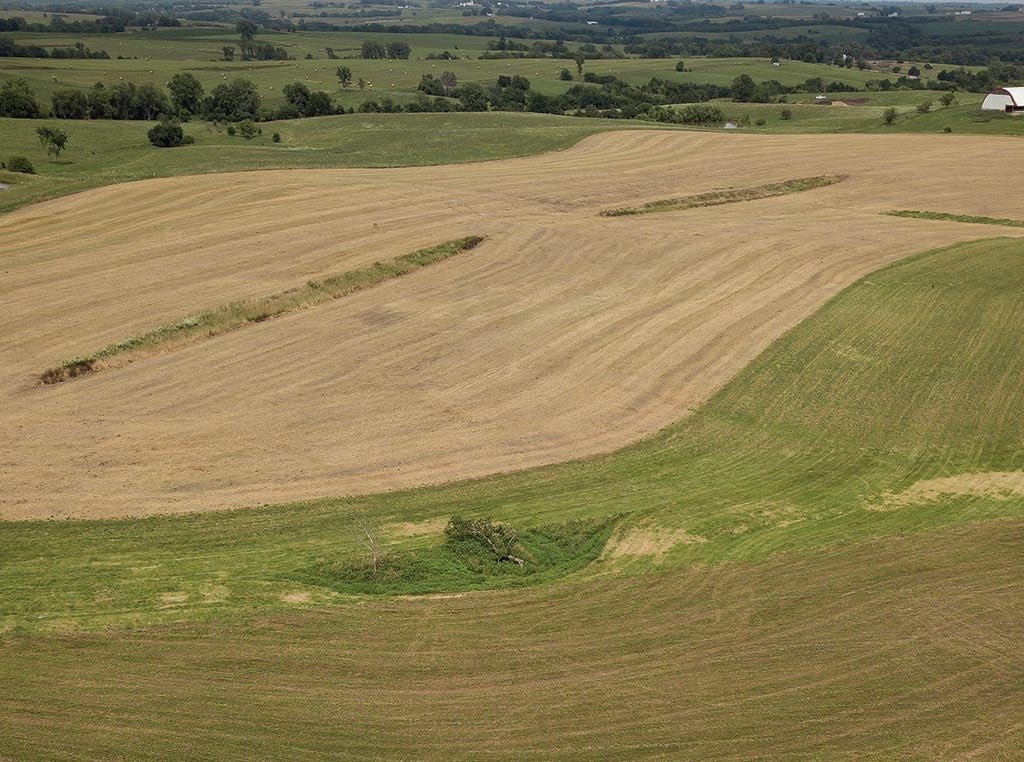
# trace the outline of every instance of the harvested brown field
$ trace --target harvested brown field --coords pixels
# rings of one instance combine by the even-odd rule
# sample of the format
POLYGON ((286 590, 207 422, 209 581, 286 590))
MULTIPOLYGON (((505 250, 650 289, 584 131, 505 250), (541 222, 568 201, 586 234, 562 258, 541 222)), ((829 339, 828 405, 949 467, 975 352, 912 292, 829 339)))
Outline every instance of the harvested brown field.
POLYGON ((649 131, 598 135, 563 153, 484 164, 387 170, 295 170, 162 179, 105 188, 23 209, 3 217, 0 293, 0 435, 7 444, 0 458, 0 518, 119 516, 215 509, 437 483, 591 455, 620 447, 686 414, 777 338, 858 277, 913 252, 992 234, 978 225, 882 216, 885 209, 914 207, 1011 217, 1019 210, 1003 179, 1008 139, 952 136, 753 136, 649 131), (45 367, 229 301, 250 299, 468 234, 488 237, 478 249, 378 287, 171 353, 157 353, 122 369, 48 387, 37 383, 45 367), (602 209, 820 175, 846 175, 844 182, 804 193, 642 217, 598 218, 602 209), (950 153, 970 154, 954 184, 945 176, 950 153))

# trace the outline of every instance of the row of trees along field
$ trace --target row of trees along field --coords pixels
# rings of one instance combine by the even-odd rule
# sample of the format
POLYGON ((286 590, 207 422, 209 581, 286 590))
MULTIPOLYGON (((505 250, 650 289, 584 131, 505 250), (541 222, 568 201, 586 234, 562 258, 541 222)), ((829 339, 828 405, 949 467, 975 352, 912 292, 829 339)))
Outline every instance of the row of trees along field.
MULTIPOLYGON (((489 86, 474 82, 459 85, 455 74, 447 70, 439 76, 423 74, 415 100, 401 105, 387 97, 362 103, 360 112, 431 111, 523 111, 558 114, 586 112, 588 116, 623 118, 650 117, 652 108, 672 104, 695 103, 729 98, 737 102, 782 103, 793 94, 855 92, 858 88, 848 83, 816 77, 791 87, 772 79, 758 83, 745 73, 733 79, 729 86, 654 78, 637 87, 612 75, 583 74, 583 60, 579 60, 576 67, 579 80, 560 95, 548 95, 532 90, 528 78, 502 76, 489 86)), ((185 120, 198 117, 212 121, 264 121, 352 113, 335 104, 328 92, 310 89, 300 81, 283 86, 284 104, 267 106, 253 81, 241 78, 219 84, 208 93, 200 81, 189 72, 173 75, 165 90, 151 83, 120 82, 109 86, 99 83, 86 90, 63 88, 52 93, 49 105, 39 102, 25 79, 13 78, 0 84, 0 116, 20 118, 151 120, 168 117, 185 120)), ((972 73, 962 69, 944 70, 928 83, 912 76, 868 81, 865 90, 919 89, 976 90, 992 82, 1024 79, 1024 66, 996 62, 991 69, 972 73)), ((336 72, 341 89, 354 86, 351 68, 340 66, 336 72)), ((570 83, 576 78, 565 68, 560 77, 570 83)), ((686 70, 682 60, 676 70, 686 70)))

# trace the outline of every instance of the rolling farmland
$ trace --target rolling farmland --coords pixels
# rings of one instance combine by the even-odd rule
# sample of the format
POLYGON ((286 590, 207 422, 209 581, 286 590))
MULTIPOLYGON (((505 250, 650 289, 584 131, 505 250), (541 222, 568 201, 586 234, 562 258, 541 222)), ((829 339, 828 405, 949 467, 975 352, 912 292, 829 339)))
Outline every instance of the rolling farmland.
POLYGON ((594 134, 566 151, 486 163, 385 169, 294 169, 168 177, 117 184, 20 208, 3 216, 0 294, 1 524, 0 585, 0 749, 11 758, 480 757, 499 752, 527 758, 1010 757, 1020 745, 1021 540, 1024 530, 1023 233, 1019 206, 1002 179, 1013 138, 948 135, 743 135, 644 129, 594 134), (483 576, 405 580, 413 560, 436 559, 450 516, 492 517, 528 533, 576 521, 604 527, 600 550, 518 586, 483 576), (138 345, 92 374, 43 385, 39 375, 63 361, 210 313, 238 315, 228 329, 138 345), (380 596, 361 593, 343 573, 363 552, 352 526, 373 518, 395 576, 380 596), (367 273, 440 250, 444 256, 337 296, 320 291, 343 273, 367 273), (956 184, 943 181, 950 155, 963 156, 956 184), (659 213, 601 216, 616 208, 659 213))

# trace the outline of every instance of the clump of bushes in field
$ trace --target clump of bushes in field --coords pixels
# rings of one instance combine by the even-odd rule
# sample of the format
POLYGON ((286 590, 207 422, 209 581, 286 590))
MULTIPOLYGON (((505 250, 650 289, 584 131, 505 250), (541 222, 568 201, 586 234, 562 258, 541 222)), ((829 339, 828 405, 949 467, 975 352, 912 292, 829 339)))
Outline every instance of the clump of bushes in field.
POLYGON ((302 582, 351 593, 378 594, 411 594, 530 585, 555 579, 583 567, 598 557, 611 534, 614 519, 581 520, 520 531, 505 523, 486 518, 467 518, 454 515, 445 528, 442 543, 429 548, 395 553, 382 552, 379 541, 367 542, 366 524, 360 524, 361 545, 367 550, 361 557, 336 559, 321 557, 294 576, 302 582))
POLYGON ((35 174, 36 172, 34 167, 30 160, 23 156, 17 155, 11 157, 5 162, 0 164, 0 168, 13 172, 27 174, 35 174))
POLYGON ((178 147, 194 143, 194 137, 186 135, 179 121, 165 117, 155 126, 148 131, 147 135, 151 144, 157 147, 178 147))

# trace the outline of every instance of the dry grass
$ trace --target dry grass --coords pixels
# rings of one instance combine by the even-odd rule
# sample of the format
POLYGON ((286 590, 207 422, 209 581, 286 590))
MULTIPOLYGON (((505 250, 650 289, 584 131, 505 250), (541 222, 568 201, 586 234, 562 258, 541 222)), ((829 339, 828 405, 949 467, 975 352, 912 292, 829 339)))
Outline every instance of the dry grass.
POLYGON ((0 287, 0 436, 5 442, 0 518, 117 516, 212 509, 375 491, 474 477, 609 451, 656 431, 700 404, 778 337, 855 279, 903 256, 977 235, 968 225, 879 216, 905 200, 972 213, 1011 215, 1015 203, 1002 180, 1005 140, 954 136, 746 136, 648 131, 597 136, 564 153, 488 164, 425 169, 289 171, 163 179, 101 189, 27 208, 5 216, 0 238, 5 275, 0 287), (343 269, 355 270, 470 229, 489 238, 471 257, 458 257, 316 309, 302 310, 107 374, 99 372, 68 386, 33 387, 39 370, 86 347, 108 345, 216 304, 250 299, 343 269), (740 172, 752 188, 796 177, 847 175, 839 186, 671 215, 595 218, 600 209, 678 195, 700 195, 734 183, 740 172), (944 167, 953 149, 972 155, 953 186, 944 167))
POLYGON ((141 335, 127 338, 84 356, 78 357, 46 370, 39 376, 43 384, 59 383, 102 369, 113 358, 127 364, 139 356, 170 348, 176 349, 235 330, 302 309, 314 307, 377 285, 393 278, 400 277, 475 247, 484 240, 480 237, 473 236, 452 241, 320 280, 309 280, 305 285, 267 296, 228 304, 159 327, 141 335))

